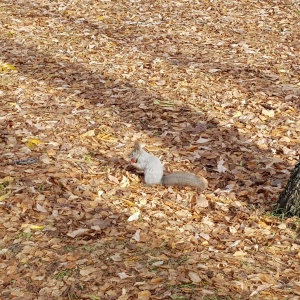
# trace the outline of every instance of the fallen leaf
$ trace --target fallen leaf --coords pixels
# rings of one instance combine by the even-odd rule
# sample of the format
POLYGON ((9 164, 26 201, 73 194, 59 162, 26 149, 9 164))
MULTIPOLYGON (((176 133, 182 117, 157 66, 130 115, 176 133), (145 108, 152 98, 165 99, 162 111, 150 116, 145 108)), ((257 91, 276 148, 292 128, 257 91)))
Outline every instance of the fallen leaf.
POLYGON ((224 165, 224 160, 222 159, 220 159, 217 164, 217 170, 219 173, 223 173, 227 171, 227 169, 224 165))
POLYGON ((140 229, 138 229, 134 234, 132 237, 132 239, 136 240, 138 243, 140 240, 140 229))
POLYGON ((119 184, 120 183, 118 179, 116 177, 109 174, 108 173, 108 177, 109 181, 114 183, 119 184))
POLYGON ((200 283, 201 281, 201 279, 199 275, 198 274, 198 273, 191 271, 188 273, 189 277, 193 283, 200 283))
POLYGON ((0 196, 0 201, 3 201, 10 195, 11 191, 8 191, 7 193, 0 196))
POLYGON ((128 220, 129 222, 134 221, 139 219, 140 215, 140 211, 138 211, 136 212, 129 217, 128 220))
POLYGON ((115 253, 114 255, 110 256, 111 259, 116 262, 120 262, 124 260, 123 259, 119 253, 115 253))
POLYGON ((131 276, 126 274, 125 272, 120 272, 122 273, 118 273, 118 276, 122 279, 130 278, 131 276))
POLYGON ((36 210, 40 212, 47 213, 48 212, 47 209, 38 203, 36 205, 36 210))
POLYGON ((200 144, 202 144, 206 143, 210 141, 209 139, 201 138, 199 138, 196 142, 200 144))
POLYGON ((156 100, 153 101, 154 106, 155 105, 158 105, 164 107, 170 107, 174 106, 174 103, 170 101, 164 101, 156 99, 156 100))
POLYGON ((93 129, 94 130, 90 130, 80 135, 82 137, 91 137, 95 136, 95 130, 93 129))
POLYGON ((199 236, 208 241, 209 239, 210 241, 210 237, 209 234, 207 234, 202 232, 198 234, 200 235, 199 236))
POLYGON ((272 285, 266 284, 261 284, 263 285, 259 285, 256 290, 251 293, 250 296, 251 297, 258 294, 258 293, 267 289, 272 285))
POLYGON ((25 229, 28 228, 31 230, 36 231, 40 231, 44 229, 45 227, 45 225, 40 225, 28 224, 24 223, 26 224, 22 224, 21 228, 25 229))
POLYGON ((124 199, 123 201, 127 206, 131 207, 135 207, 136 206, 134 202, 124 199))
POLYGON ((82 268, 79 272, 82 277, 83 275, 83 277, 95 272, 99 271, 98 270, 97 268, 89 266, 89 267, 82 268))
POLYGON ((241 257, 249 255, 245 252, 243 251, 237 251, 232 255, 235 257, 241 257))
POLYGON ((143 291, 142 291, 138 293, 138 295, 137 299, 140 300, 146 300, 150 299, 151 295, 151 292, 147 290, 143 291))
POLYGON ((164 264, 164 261, 157 261, 153 263, 152 262, 152 266, 156 266, 156 267, 160 266, 164 264))
POLYGON ((83 235, 89 231, 89 229, 80 228, 80 229, 75 230, 71 232, 67 233, 67 236, 74 238, 78 236, 79 236, 83 235))
POLYGON ((209 203, 205 196, 205 195, 202 194, 198 197, 197 198, 196 202, 197 206, 204 208, 208 207, 209 205, 209 203))
POLYGON ((215 73, 220 71, 220 69, 212 68, 207 71, 210 73, 215 73))
POLYGON ((42 141, 38 139, 34 138, 32 138, 28 140, 26 144, 26 145, 29 149, 33 149, 38 145, 42 143, 42 141))
POLYGON ((278 229, 286 229, 287 227, 286 223, 282 223, 276 227, 280 228, 278 229))
POLYGON ((262 110, 262 114, 271 118, 273 118, 275 114, 274 115, 274 110, 268 110, 263 108, 262 110))

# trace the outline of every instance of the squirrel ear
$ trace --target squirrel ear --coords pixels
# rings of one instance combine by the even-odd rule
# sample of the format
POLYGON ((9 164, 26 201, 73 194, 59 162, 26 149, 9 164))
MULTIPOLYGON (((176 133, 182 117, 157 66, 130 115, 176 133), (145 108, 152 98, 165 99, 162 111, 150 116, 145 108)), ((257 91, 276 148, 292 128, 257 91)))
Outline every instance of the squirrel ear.
POLYGON ((137 141, 136 141, 134 145, 134 149, 137 150, 141 150, 145 145, 140 143, 137 141))

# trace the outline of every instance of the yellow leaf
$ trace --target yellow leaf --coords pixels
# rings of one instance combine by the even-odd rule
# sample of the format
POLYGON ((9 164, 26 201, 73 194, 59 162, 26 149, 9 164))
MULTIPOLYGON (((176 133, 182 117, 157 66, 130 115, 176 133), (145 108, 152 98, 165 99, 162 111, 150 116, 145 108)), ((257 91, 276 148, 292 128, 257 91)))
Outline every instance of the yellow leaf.
POLYGON ((237 118, 241 116, 243 114, 239 111, 237 111, 233 116, 233 118, 237 118))
POLYGON ((96 20, 100 20, 101 21, 107 17, 105 16, 100 16, 96 18, 98 19, 96 20))
POLYGON ((135 205, 136 204, 128 200, 123 200, 123 201, 126 205, 130 207, 134 207, 135 205))
POLYGON ((42 142, 41 140, 33 138, 31 138, 31 140, 30 138, 26 144, 26 146, 30 149, 32 149, 37 145, 41 144, 42 142))
POLYGON ((39 231, 44 229, 45 227, 45 225, 30 225, 30 228, 35 231, 39 231))
POLYGON ((9 191, 9 192, 5 194, 0 196, 0 201, 3 201, 5 199, 10 195, 11 191, 9 191))
POLYGON ((38 231, 43 230, 45 227, 45 225, 41 225, 27 224, 23 224, 22 223, 21 228, 30 228, 31 230, 38 231))
POLYGON ((259 227, 266 228, 270 228, 270 226, 268 226, 264 221, 260 221, 257 223, 261 226, 259 227))
POLYGON ((20 262, 24 264, 28 262, 30 258, 31 257, 27 256, 23 258, 22 258, 20 262))
POLYGON ((3 72, 13 70, 17 70, 17 69, 14 65, 6 63, 0 63, 0 71, 3 72))
POLYGON ((180 84, 182 86, 188 86, 188 82, 186 81, 181 81, 180 84))

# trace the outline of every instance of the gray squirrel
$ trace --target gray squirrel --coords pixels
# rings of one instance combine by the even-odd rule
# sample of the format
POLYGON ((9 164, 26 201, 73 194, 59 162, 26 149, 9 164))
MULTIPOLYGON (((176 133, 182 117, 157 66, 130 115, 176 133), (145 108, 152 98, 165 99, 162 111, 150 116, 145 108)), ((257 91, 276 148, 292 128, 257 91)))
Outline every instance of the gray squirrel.
POLYGON ((144 180, 147 185, 161 184, 169 186, 169 185, 178 186, 189 186, 194 187, 201 191, 207 188, 209 182, 203 177, 198 177, 194 174, 177 172, 165 175, 163 173, 163 167, 162 163, 159 158, 147 152, 143 149, 143 145, 138 142, 135 142, 134 148, 129 157, 133 166, 140 171, 144 172, 144 180))

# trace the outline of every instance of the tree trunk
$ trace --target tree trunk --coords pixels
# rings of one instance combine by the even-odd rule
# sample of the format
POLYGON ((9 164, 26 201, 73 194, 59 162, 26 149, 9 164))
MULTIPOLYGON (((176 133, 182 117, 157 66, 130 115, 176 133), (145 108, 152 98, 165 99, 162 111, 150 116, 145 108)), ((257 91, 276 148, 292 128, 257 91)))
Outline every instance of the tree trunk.
POLYGON ((300 217, 300 160, 295 167, 285 188, 280 195, 279 198, 276 211, 287 216, 296 216, 300 217))

